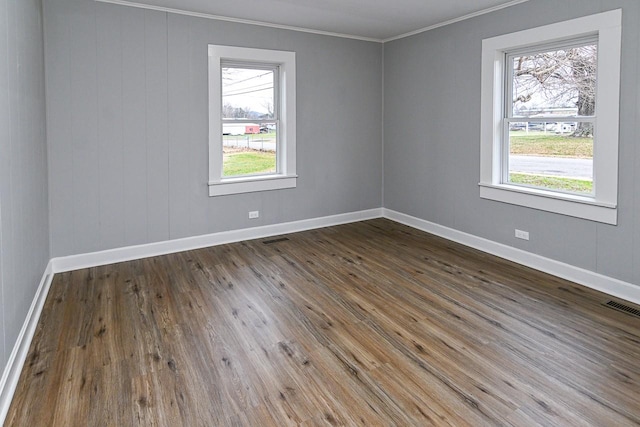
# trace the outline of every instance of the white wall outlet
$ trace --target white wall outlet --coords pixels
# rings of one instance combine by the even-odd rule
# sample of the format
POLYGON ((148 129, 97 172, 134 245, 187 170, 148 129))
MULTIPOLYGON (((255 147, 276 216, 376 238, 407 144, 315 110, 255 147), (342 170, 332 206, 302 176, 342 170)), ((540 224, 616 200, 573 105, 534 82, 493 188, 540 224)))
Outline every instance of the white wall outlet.
POLYGON ((529 232, 516 229, 515 230, 515 237, 521 239, 525 240, 529 240, 529 232))
POLYGON ((249 219, 255 219, 259 218, 259 211, 250 211, 248 215, 249 217, 249 219))

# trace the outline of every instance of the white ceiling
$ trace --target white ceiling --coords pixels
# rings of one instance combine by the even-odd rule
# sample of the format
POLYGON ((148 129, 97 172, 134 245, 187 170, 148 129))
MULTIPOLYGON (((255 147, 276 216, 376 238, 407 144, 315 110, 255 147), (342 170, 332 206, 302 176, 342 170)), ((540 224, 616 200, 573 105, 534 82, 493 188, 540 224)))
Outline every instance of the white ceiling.
POLYGON ((114 3, 147 6, 158 9, 210 15, 221 18, 294 28, 380 41, 390 40, 408 34, 435 27, 489 11, 519 3, 527 0, 132 0, 100 0, 114 3))

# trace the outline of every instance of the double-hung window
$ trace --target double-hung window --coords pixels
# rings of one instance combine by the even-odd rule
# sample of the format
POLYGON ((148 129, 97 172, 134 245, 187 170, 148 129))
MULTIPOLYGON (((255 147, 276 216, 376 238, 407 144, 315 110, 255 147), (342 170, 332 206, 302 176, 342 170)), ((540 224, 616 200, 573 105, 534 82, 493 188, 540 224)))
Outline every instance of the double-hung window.
POLYGON ((480 197, 612 224, 617 222, 618 134, 620 59, 621 12, 617 10, 483 40, 482 61, 481 164, 480 197))
POLYGON ((209 195, 213 196, 296 187, 295 136, 295 53, 291 52, 213 45, 209 45, 209 195))

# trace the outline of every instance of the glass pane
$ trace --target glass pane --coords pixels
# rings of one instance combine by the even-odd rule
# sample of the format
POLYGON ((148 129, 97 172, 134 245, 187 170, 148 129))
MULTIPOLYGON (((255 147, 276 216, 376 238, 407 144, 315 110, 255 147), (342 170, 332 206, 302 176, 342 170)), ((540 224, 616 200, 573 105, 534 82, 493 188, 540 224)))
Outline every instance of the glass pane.
POLYGON ((243 123, 225 123, 223 125, 223 177, 228 177, 248 175, 273 174, 277 172, 276 148, 277 136, 277 122, 243 123))
POLYGON ((256 69, 229 67, 222 67, 222 109, 223 119, 272 120, 276 119, 274 110, 275 102, 274 70, 256 69))
POLYGON ((276 144, 277 127, 275 105, 275 69, 254 69, 238 67, 222 67, 223 137, 223 177, 229 177, 249 175, 272 174, 277 173, 276 144), (235 120, 256 120, 253 122, 235 122, 235 120))
POLYGON ((585 122, 546 122, 524 121, 510 123, 509 132, 508 182, 512 184, 530 186, 558 191, 585 194, 593 194, 593 124, 585 122))
POLYGON ((512 57, 512 88, 513 92, 512 109, 512 116, 529 118, 546 116, 582 117, 595 115, 596 95, 597 45, 595 43, 577 47, 546 51, 539 53, 512 57))

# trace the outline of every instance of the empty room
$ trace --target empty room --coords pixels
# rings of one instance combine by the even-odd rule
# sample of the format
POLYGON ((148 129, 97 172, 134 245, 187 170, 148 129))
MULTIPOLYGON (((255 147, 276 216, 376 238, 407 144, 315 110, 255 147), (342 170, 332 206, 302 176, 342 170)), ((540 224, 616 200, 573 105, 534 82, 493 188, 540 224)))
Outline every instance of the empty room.
POLYGON ((355 0, 0 0, 0 424, 7 426, 625 426, 640 425, 640 3, 636 0, 400 0, 392 2, 355 0))

